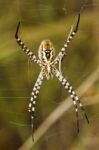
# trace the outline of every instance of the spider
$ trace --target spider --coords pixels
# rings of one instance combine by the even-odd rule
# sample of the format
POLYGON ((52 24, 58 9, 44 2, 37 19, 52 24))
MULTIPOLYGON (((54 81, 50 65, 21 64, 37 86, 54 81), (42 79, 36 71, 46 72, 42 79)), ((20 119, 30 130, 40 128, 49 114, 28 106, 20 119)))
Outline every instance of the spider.
POLYGON ((65 56, 67 48, 69 45, 71 41, 75 35, 77 33, 80 20, 80 14, 78 14, 77 22, 75 26, 72 26, 70 32, 64 45, 56 57, 55 59, 54 57, 55 53, 55 49, 51 41, 49 40, 43 40, 40 45, 38 51, 38 57, 36 57, 32 51, 24 44, 18 35, 19 28, 20 26, 20 22, 18 23, 15 35, 16 40, 19 45, 23 51, 25 53, 26 53, 29 58, 41 67, 41 70, 36 82, 34 86, 32 91, 30 100, 28 108, 29 114, 30 112, 31 119, 32 137, 34 141, 34 130, 35 120, 35 116, 36 100, 40 90, 42 82, 44 78, 48 78, 46 79, 48 80, 54 77, 52 76, 55 75, 64 87, 65 89, 69 94, 73 102, 73 103, 75 110, 77 121, 77 130, 79 133, 79 123, 78 106, 79 106, 83 113, 86 119, 87 123, 89 123, 89 121, 87 115, 85 111, 85 109, 76 93, 73 88, 64 76, 62 75, 61 70, 61 62, 65 56), (59 64, 59 69, 56 68, 56 64, 59 64))

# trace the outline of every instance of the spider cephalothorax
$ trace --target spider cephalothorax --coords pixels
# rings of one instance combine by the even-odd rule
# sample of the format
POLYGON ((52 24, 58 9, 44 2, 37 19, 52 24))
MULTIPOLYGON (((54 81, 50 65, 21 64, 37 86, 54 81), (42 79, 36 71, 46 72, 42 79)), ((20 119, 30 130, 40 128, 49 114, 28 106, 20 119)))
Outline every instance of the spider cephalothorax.
POLYGON ((71 99, 72 99, 75 110, 76 115, 77 119, 77 128, 79 133, 79 120, 78 111, 78 107, 80 107, 85 116, 86 119, 89 124, 89 121, 84 108, 79 98, 73 89, 73 88, 67 80, 63 76, 61 72, 61 62, 65 56, 65 53, 72 39, 76 33, 77 32, 80 19, 80 13, 78 16, 78 19, 75 27, 72 26, 71 30, 63 47, 59 53, 56 57, 57 58, 53 59, 54 57, 54 49, 53 45, 50 40, 43 40, 40 45, 38 52, 38 54, 39 58, 36 57, 30 50, 21 40, 18 36, 18 32, 20 24, 20 21, 17 27, 16 33, 15 36, 17 42, 22 49, 28 56, 31 60, 35 62, 41 67, 41 71, 34 86, 32 91, 30 100, 28 110, 31 116, 31 119, 32 133, 33 131, 32 136, 33 137, 35 121, 35 115, 36 99, 39 93, 42 82, 45 76, 48 80, 49 79, 55 75, 67 91, 70 95, 71 99), (59 63, 59 71, 56 67, 56 64, 59 63))

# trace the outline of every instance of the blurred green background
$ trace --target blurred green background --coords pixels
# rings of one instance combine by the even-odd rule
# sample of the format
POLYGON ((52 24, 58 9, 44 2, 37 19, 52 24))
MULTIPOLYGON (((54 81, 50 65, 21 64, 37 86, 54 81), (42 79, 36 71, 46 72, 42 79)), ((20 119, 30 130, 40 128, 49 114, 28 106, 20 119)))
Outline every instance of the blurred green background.
MULTIPOLYGON (((86 1, 82 0, 72 0, 74 1, 66 0, 49 0, 51 1, 31 0, 28 1, 24 0, 0 0, 0 150, 17 150, 26 140, 31 134, 30 117, 27 110, 31 92, 34 84, 41 69, 35 64, 28 60, 27 56, 21 51, 15 40, 14 36, 16 28, 18 21, 21 21, 20 34, 21 37, 28 47, 32 49, 35 54, 38 55, 38 49, 40 42, 44 39, 50 39, 53 43, 55 47, 57 54, 63 45, 69 33, 71 26, 76 23, 77 17, 78 12, 81 11, 81 19, 80 23, 79 30, 68 49, 68 54, 62 63, 62 70, 63 74, 72 84, 75 89, 80 86, 87 77, 98 67, 99 63, 99 19, 98 21, 99 13, 99 0, 90 0, 86 1), (85 7, 81 9, 83 5, 85 7)), ((90 105, 90 100, 93 100, 93 105, 85 106, 89 117, 90 123, 89 125, 86 125, 85 119, 81 117, 80 122, 80 132, 77 136, 76 129, 76 120, 74 112, 73 107, 68 110, 47 132, 35 145, 33 149, 37 150, 99 150, 99 103, 94 104, 94 98, 99 98, 99 80, 83 95, 82 99, 88 99, 90 105)), ((36 112, 37 116, 36 123, 36 127, 37 129, 40 125, 53 110, 58 107, 61 102, 67 97, 67 94, 56 78, 54 77, 52 80, 48 81, 45 80, 42 86, 37 102, 37 108, 36 112)))

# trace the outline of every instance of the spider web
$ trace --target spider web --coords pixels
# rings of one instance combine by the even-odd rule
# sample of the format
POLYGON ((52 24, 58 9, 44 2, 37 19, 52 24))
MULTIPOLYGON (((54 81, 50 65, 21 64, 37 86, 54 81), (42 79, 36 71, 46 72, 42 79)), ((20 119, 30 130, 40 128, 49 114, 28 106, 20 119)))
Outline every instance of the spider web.
MULTIPOLYGON (((32 71, 34 66, 29 60, 28 62, 26 58, 22 65, 24 65, 26 75, 25 78, 28 80, 23 85, 27 84, 26 89, 25 88, 20 86, 16 89, 14 84, 14 92, 19 93, 15 95, 9 88, 3 87, 3 91, 9 94, 6 95, 8 96, 2 96, 0 97, 1 101, 1 106, 0 111, 3 115, 4 117, 7 113, 9 115, 7 123, 11 126, 15 127, 16 128, 15 126, 19 126, 19 129, 23 131, 24 133, 26 129, 27 134, 24 136, 29 136, 31 133, 31 129, 29 131, 29 125, 30 127, 31 128, 31 125, 29 124, 28 117, 27 108, 32 87, 34 84, 38 75, 39 71, 38 66, 34 68, 38 71, 36 72, 32 71), (21 110, 21 108, 14 110, 16 108, 11 108, 14 98, 18 106, 25 105, 23 108, 22 106, 23 112, 19 110, 21 110), (5 104, 2 104, 3 99, 5 99, 8 101, 7 105, 8 105, 6 110, 4 110, 2 106, 5 104), (23 97, 21 93, 25 93, 23 95, 23 97), (27 92, 27 93, 24 92, 28 91, 27 92), (34 76, 35 78, 32 77, 34 76)), ((45 146, 47 144, 49 148, 49 144, 53 145, 53 141, 58 141, 57 139, 59 138, 56 137, 60 137, 59 139, 64 139, 66 132, 67 128, 69 130, 72 128, 72 132, 71 130, 70 134, 73 134, 74 138, 76 135, 76 128, 75 121, 76 119, 74 114, 73 116, 73 111, 72 109, 65 114, 64 114, 62 118, 59 119, 52 128, 48 131, 44 137, 43 136, 42 142, 45 146), (60 132, 57 131, 60 129, 60 132)), ((51 80, 51 84, 49 82, 45 81, 43 84, 40 96, 38 97, 37 104, 38 102, 37 114, 42 113, 38 118, 38 114, 37 116, 37 121, 38 127, 42 122, 48 115, 54 109, 66 98, 66 94, 64 94, 65 92, 62 86, 58 84, 59 88, 57 91, 60 93, 60 100, 61 101, 57 100, 57 95, 53 101, 51 101, 52 97, 50 95, 48 99, 49 110, 48 110, 46 114, 45 111, 41 109, 42 104, 39 99, 42 99, 42 92, 44 93, 44 90, 53 83, 51 80)), ((39 13, 48 15, 48 12, 52 10, 50 9, 56 10, 56 9, 63 13, 63 15, 67 17, 71 14, 72 10, 67 8, 64 3, 64 7, 60 8, 50 8, 46 6, 41 1, 41 8, 38 8, 39 12, 39 13)), ((98 9, 99 5, 99 2, 91 4, 90 0, 85 0, 87 1, 82 1, 81 4, 77 10, 76 14, 80 12, 82 17, 83 17, 84 13, 90 9, 90 8, 94 8, 93 13, 94 13, 96 7, 98 9)), ((75 84, 77 88, 77 86, 81 83, 81 80, 84 80, 90 73, 91 69, 92 69, 96 66, 88 70, 84 73, 78 70, 75 65, 71 66, 69 62, 68 64, 70 67, 70 71, 71 69, 74 73, 76 69, 76 74, 82 74, 74 85, 75 88, 75 84)), ((69 73, 69 69, 66 73, 64 66, 70 58, 71 60, 74 53, 72 55, 71 53, 71 49, 67 57, 67 61, 62 63, 62 72, 68 76, 70 81, 71 78, 73 80, 72 81, 78 78, 74 75, 70 75, 69 73)), ((91 123, 96 122, 98 122, 99 116, 98 110, 96 110, 90 117, 90 121, 91 123)), ((86 26, 86 29, 83 28, 79 29, 83 34, 88 33, 90 33, 89 36, 91 32, 86 26)), ((9 76, 10 81, 16 82, 17 78, 17 76, 12 74, 13 75, 9 76)), ((23 25, 28 23, 29 25, 31 22, 31 18, 27 21, 25 18, 23 21, 23 25)), ((84 122, 83 116, 81 116, 80 121, 81 128, 83 128, 83 120, 84 122)), ((22 62, 21 59, 23 57, 23 53, 22 55, 20 54, 19 64, 20 66, 22 62)), ((50 23, 51 22, 45 21, 46 26, 44 27, 49 27, 50 23)), ((59 145, 63 145, 63 149, 66 141, 60 141, 62 143, 59 145)), ((97 36, 99 32, 97 28, 94 33, 97 36)), ((44 23, 43 24, 41 20, 39 23, 41 26, 45 24, 44 23)), ((73 136, 69 135, 69 131, 67 132, 67 136, 71 137, 73 136)), ((95 109, 99 106, 94 105, 96 106, 93 106, 93 109, 95 109)), ((92 108, 89 104, 88 110, 92 109, 92 108)), ((9 66, 2 66, 4 71, 4 67, 8 67, 9 69, 9 66)), ((25 5, 29 5, 29 2, 26 2, 25 5)), ((56 79, 54 79, 55 84, 57 83, 56 79)), ((49 95, 52 94, 49 90, 47 93, 49 92, 49 95)), ((38 10, 34 9, 32 10, 35 12, 38 10)), ((75 17, 74 17, 72 22, 72 24, 75 19, 75 17)), ((82 99, 86 99, 87 96, 85 95, 86 96, 82 99)), ((3 82, 3 77, 0 78, 3 82)), ((96 96, 98 97, 99 96, 96 92, 96 96)), ((92 99, 89 95, 89 100, 92 99)), ((91 62, 90 66, 94 64, 91 62)), ((98 87, 98 83, 97 82, 96 87, 98 87)), ((59 45, 61 49, 61 47, 63 45, 59 45)), ((25 80, 23 77, 23 83, 25 80)), ((43 144, 42 143, 41 150, 43 146, 43 144)), ((20 7, 18 11, 20 12, 20 7)), ((24 31, 25 29, 20 29, 24 31)), ((75 39, 74 43, 75 41, 76 43, 76 37, 75 39)), ((35 45, 33 46, 37 49, 35 45)), ((17 81, 20 83, 22 81, 17 81)), ((66 30, 69 31, 69 28, 66 30)), ((20 71, 17 73, 20 74, 20 71)), ((67 146, 69 145, 66 142, 67 146)), ((61 147, 58 148, 61 150, 61 147)), ((82 19, 81 24, 83 21, 82 19)), ((79 39, 78 37, 77 42, 79 39)), ((22 80, 22 76, 20 79, 21 79, 22 80)), ((10 56, 13 57, 13 56, 14 55, 10 56)), ((38 22, 38 17, 37 20, 38 22)), ((87 49, 86 52, 87 54, 87 49)), ((14 67, 17 65, 13 66, 14 67)), ((87 68, 88 69, 89 65, 87 68)), ((50 149, 52 148, 51 146, 50 149)), ((54 149, 56 148, 55 146, 54 149)), ((44 98, 44 94, 43 95, 44 98)))

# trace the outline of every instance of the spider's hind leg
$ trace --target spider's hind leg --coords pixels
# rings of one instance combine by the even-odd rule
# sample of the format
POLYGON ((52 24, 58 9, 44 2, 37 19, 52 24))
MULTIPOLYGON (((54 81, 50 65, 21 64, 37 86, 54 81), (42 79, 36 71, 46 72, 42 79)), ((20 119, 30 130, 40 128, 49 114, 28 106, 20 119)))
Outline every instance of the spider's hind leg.
POLYGON ((35 122, 35 117, 36 119, 35 115, 36 101, 37 97, 39 93, 40 89, 43 79, 43 77, 42 72, 41 72, 38 78, 37 79, 37 80, 34 86, 32 91, 30 100, 29 104, 28 109, 29 112, 31 117, 31 121, 32 135, 32 139, 34 142, 34 136, 35 122))
POLYGON ((88 124, 89 122, 87 115, 83 106, 80 100, 73 89, 73 88, 70 84, 62 75, 57 69, 55 74, 56 76, 62 84, 69 94, 72 99, 76 114, 77 122, 77 129, 79 133, 79 122, 78 109, 77 104, 78 104, 83 112, 87 122, 88 124))
POLYGON ((87 122, 89 125, 89 120, 84 107, 80 100, 76 94, 76 92, 74 95, 76 100, 79 105, 79 106, 83 112, 87 122))

